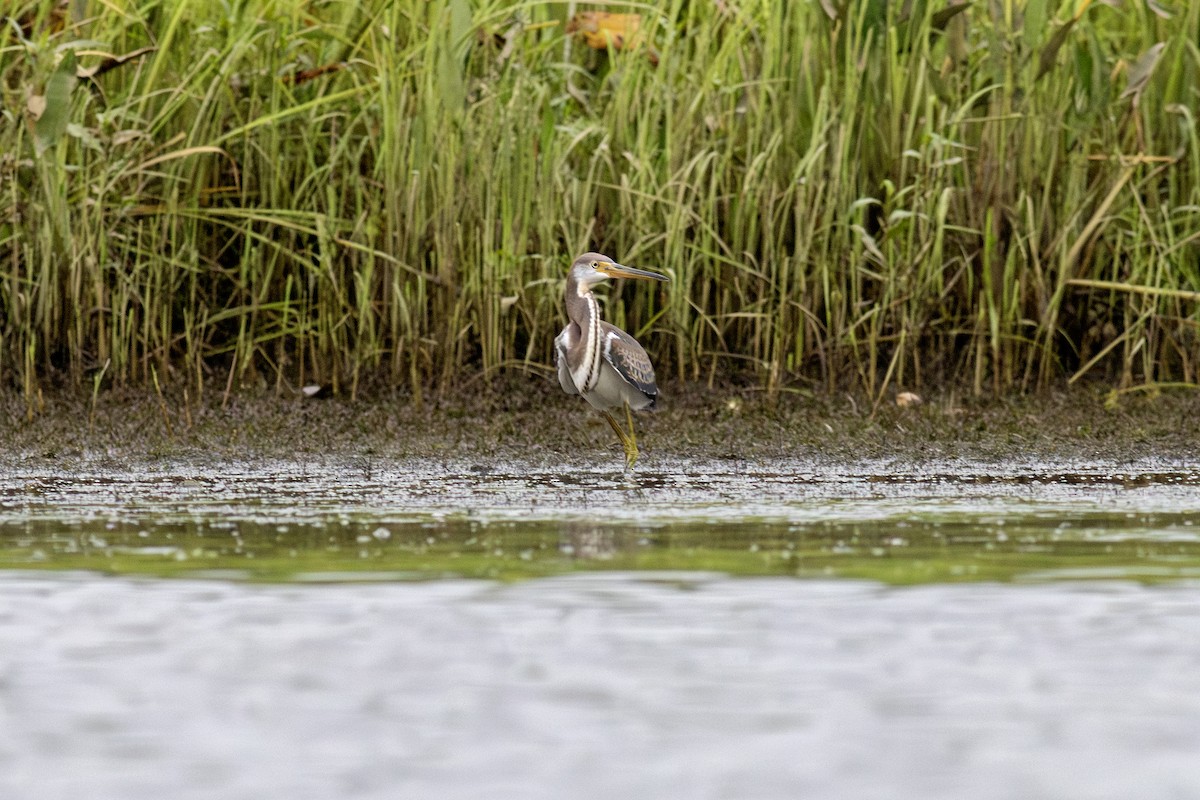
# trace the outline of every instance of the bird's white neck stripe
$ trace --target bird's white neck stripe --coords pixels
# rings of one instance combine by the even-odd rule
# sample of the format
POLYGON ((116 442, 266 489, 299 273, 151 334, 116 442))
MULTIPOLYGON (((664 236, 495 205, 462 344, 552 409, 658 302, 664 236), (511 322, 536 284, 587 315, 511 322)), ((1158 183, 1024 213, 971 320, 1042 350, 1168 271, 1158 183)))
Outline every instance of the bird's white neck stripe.
POLYGON ((581 289, 579 293, 587 304, 588 314, 586 329, 582 330, 583 340, 582 344, 584 355, 577 369, 572 372, 572 378, 580 392, 590 391, 595 388, 600 376, 601 358, 600 316, 595 298, 591 293, 581 289))

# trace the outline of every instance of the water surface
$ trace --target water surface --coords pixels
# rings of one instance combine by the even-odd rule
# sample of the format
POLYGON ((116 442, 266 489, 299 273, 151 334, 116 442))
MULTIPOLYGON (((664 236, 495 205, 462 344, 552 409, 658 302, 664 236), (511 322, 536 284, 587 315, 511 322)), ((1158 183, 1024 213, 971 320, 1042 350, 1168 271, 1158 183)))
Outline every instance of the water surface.
POLYGON ((738 574, 866 577, 894 584, 949 580, 1023 580, 1094 575, 1154 580, 1200 576, 1200 471, 1192 464, 1149 462, 1126 464, 933 463, 681 462, 669 471, 645 470, 629 475, 569 466, 548 470, 503 463, 377 463, 363 458, 321 461, 251 461, 235 464, 170 462, 124 467, 98 460, 63 468, 25 465, 0 474, 0 567, 82 569, 171 575, 212 573, 270 580, 429 577, 526 577, 596 569, 706 569, 738 574))
POLYGON ((626 475, 583 468, 463 461, 386 463, 363 458, 120 464, 101 456, 68 464, 11 460, 0 470, 0 796, 6 800, 210 798, 301 800, 308 798, 980 798, 984 800, 1187 798, 1200 796, 1200 468, 1187 462, 1062 463, 695 461, 626 475))
POLYGON ((1200 794, 1200 589, 1197 583, 948 584, 890 588, 872 582, 741 578, 707 574, 606 572, 503 584, 485 581, 267 586, 246 583, 3 576, 0 597, 0 795, 11 800, 205 798, 280 800, 343 798, 807 798, 1190 798, 1200 794))

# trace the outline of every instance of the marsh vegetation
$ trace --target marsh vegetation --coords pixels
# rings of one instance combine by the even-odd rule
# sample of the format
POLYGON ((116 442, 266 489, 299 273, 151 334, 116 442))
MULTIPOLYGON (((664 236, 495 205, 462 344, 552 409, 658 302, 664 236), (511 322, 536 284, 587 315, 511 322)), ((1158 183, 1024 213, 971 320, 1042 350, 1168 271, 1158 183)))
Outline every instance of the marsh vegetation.
POLYGON ((736 375, 770 391, 849 388, 870 395, 951 383, 982 395, 1057 386, 1091 375, 1123 388, 1195 382, 1200 362, 1200 147, 1195 120, 1200 79, 1200 4, 995 2, 683 2, 605 9, 625 17, 577 16, 572 3, 481 0, 242 0, 205 4, 157 0, 128 3, 17 1, 0 30, 0 381, 33 398, 44 384, 174 386, 326 383, 351 394, 368 377, 421 392, 446 390, 454 379, 515 369, 547 373, 570 258, 590 248, 673 275, 672 283, 614 293, 605 315, 646 343, 665 380, 710 381, 736 375))

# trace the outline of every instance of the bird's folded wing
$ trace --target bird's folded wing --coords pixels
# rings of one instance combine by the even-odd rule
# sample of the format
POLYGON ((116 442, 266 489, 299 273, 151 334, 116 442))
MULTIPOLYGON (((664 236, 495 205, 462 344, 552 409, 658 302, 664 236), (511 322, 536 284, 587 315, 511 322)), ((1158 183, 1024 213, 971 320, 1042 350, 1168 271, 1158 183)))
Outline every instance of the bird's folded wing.
POLYGON ((634 338, 618 328, 607 323, 602 323, 604 335, 604 345, 603 354, 608 363, 629 383, 648 396, 653 397, 657 395, 653 366, 646 352, 634 338))

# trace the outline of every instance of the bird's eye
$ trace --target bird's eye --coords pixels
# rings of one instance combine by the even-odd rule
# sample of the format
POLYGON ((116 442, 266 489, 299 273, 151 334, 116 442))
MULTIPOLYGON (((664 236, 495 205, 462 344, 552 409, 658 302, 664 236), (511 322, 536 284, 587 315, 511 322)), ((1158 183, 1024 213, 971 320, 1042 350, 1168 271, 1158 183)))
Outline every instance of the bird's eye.
POLYGON ((592 266, 593 269, 597 269, 598 267, 598 262, 592 262, 591 266, 592 266))

